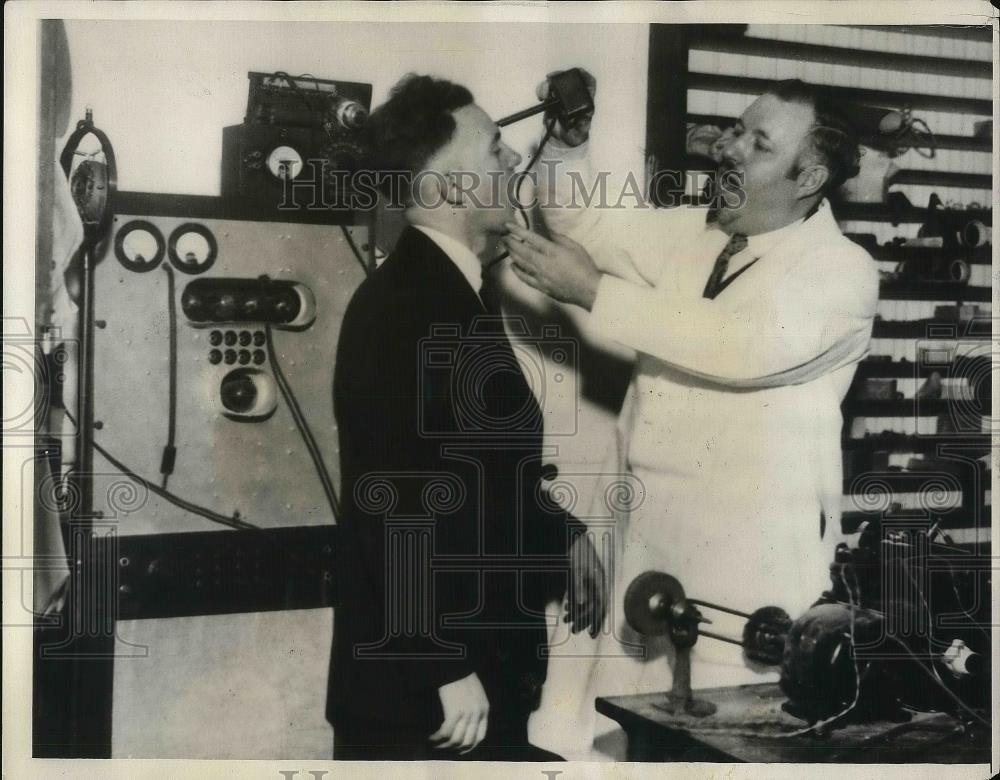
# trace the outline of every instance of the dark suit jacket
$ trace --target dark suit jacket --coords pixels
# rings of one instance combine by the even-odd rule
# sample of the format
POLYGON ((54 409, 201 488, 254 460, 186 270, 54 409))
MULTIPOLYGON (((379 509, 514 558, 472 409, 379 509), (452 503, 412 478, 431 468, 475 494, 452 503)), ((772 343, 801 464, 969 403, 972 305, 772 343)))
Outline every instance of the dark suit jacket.
POLYGON ((545 600, 564 591, 567 583, 566 552, 572 536, 584 527, 549 502, 541 486, 542 416, 497 318, 489 318, 478 296, 452 261, 423 232, 407 227, 390 258, 355 292, 342 325, 335 372, 334 401, 339 431, 343 505, 337 553, 338 596, 326 713, 331 722, 398 723, 434 731, 443 719, 437 688, 476 671, 491 703, 491 723, 505 718, 524 719, 537 704, 546 670, 545 600))

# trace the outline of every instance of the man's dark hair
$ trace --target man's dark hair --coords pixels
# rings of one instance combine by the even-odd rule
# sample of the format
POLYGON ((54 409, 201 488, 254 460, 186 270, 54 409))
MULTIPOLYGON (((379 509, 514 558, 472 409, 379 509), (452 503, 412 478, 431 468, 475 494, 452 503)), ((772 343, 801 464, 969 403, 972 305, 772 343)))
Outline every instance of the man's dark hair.
POLYGON ((388 100, 372 112, 362 132, 360 138, 366 166, 379 176, 380 190, 394 201, 408 203, 410 195, 410 183, 433 155, 451 140, 456 124, 451 112, 473 103, 473 95, 467 88, 449 81, 410 73, 406 75, 392 88, 388 100))
POLYGON ((784 101, 806 105, 814 109, 815 123, 811 129, 808 138, 812 151, 819 155, 829 172, 829 177, 821 193, 827 195, 836 191, 844 182, 858 174, 861 156, 857 131, 848 118, 847 108, 832 98, 828 92, 817 86, 795 79, 776 82, 766 92, 784 101))

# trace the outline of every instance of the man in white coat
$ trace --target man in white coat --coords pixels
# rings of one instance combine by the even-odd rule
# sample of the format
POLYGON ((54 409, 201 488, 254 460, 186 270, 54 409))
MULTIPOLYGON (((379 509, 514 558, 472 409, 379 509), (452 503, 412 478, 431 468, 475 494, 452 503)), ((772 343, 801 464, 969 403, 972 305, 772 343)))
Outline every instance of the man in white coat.
MULTIPOLYGON (((868 345, 878 296, 877 270, 868 253, 842 235, 825 197, 858 171, 858 143, 850 127, 814 88, 797 81, 779 83, 756 100, 722 141, 720 173, 741 176, 743 197, 722 198, 715 208, 608 209, 576 207, 570 170, 585 170, 586 129, 561 129, 540 170, 557 173, 547 181, 545 218, 554 242, 511 223, 506 241, 517 276, 555 299, 587 308, 595 332, 636 350, 637 360, 606 471, 632 474, 644 487, 644 496, 618 525, 611 614, 573 727, 590 743, 588 719, 600 733, 613 723, 593 716, 593 696, 660 691, 670 688, 673 653, 668 641, 639 638, 622 619, 622 598, 629 581, 647 569, 666 571, 679 579, 689 596, 748 612, 772 604, 797 617, 828 587, 828 567, 840 535, 842 401, 868 345)), ((776 671, 753 668, 737 647, 702 638, 693 649, 694 688, 776 680, 776 671)), ((705 611, 715 630, 738 636, 743 624, 722 613, 705 611)), ((571 757, 573 746, 559 745, 571 757)))

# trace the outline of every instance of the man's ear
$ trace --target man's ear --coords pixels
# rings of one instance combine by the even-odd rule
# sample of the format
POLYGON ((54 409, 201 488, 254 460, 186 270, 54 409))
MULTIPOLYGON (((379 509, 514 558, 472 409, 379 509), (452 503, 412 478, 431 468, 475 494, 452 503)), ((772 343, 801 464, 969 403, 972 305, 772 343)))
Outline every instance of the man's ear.
POLYGON ((804 198, 812 196, 821 192, 829 178, 829 169, 824 165, 818 163, 806 166, 800 170, 797 178, 798 194, 799 198, 804 198))
POLYGON ((444 188, 442 196, 446 202, 455 207, 462 207, 466 206, 462 187, 459 181, 459 177, 454 173, 450 173, 445 176, 441 182, 444 188))
POLYGON ((428 169, 418 173, 414 180, 415 184, 414 201, 425 208, 436 208, 445 203, 451 203, 450 185, 448 177, 439 172, 428 169))

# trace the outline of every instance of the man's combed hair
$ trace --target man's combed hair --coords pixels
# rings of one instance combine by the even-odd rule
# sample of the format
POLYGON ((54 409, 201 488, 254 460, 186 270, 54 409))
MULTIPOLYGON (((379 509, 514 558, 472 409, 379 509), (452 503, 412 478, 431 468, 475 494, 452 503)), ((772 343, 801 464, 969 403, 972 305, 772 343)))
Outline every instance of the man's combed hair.
POLYGON ((410 73, 405 76, 392 88, 388 100, 372 112, 361 134, 361 141, 366 167, 379 175, 380 187, 383 193, 395 200, 409 193, 409 183, 417 173, 424 169, 429 159, 452 139, 456 126, 452 112, 474 102, 473 96, 467 88, 449 81, 410 73), (391 178, 388 174, 403 175, 403 181, 391 178))
POLYGON ((822 89, 797 79, 776 82, 767 92, 784 101, 807 105, 813 108, 816 120, 809 137, 813 151, 821 157, 829 172, 829 177, 823 189, 824 194, 833 193, 845 182, 857 175, 860 169, 860 149, 858 132, 848 118, 847 110, 822 89))

